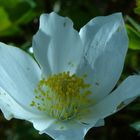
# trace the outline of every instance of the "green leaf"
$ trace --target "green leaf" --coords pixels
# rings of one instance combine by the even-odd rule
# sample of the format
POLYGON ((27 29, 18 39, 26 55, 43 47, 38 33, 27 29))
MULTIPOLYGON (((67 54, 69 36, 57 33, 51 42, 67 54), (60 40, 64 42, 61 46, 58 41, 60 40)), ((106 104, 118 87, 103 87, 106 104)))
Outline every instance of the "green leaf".
POLYGON ((138 7, 134 9, 134 11, 135 13, 140 15, 140 7, 138 7))
POLYGON ((22 31, 18 26, 12 25, 14 26, 11 26, 4 30, 0 32, 0 36, 4 36, 2 37, 6 36, 10 36, 21 33, 22 31))
POLYGON ((134 28, 129 25, 126 25, 127 33, 128 31, 129 41, 129 48, 133 50, 140 50, 140 33, 135 30, 134 28))
POLYGON ((20 29, 20 25, 24 25, 30 22, 37 14, 34 10, 36 4, 33 0, 27 1, 29 0, 0 0, 0 6, 1 4, 0 11, 0 21, 1 25, 0 28, 0 36, 10 36, 12 35, 21 33, 23 31, 20 29))
POLYGON ((34 11, 35 5, 36 7, 35 3, 32 2, 34 1, 30 1, 30 4, 29 1, 23 1, 21 2, 17 5, 16 6, 13 13, 12 12, 11 17, 13 17, 13 21, 14 20, 16 24, 26 24, 32 20, 36 15, 36 12, 34 11), (15 12, 17 12, 17 11, 21 11, 17 13, 15 12), (17 14, 15 16, 15 13, 17 14))
POLYGON ((7 1, 3 0, 0 0, 0 3, 3 8, 4 6, 4 8, 8 15, 10 20, 12 21, 10 22, 14 22, 15 25, 15 23, 18 24, 16 23, 21 24, 25 24, 27 23, 32 20, 35 15, 36 12, 32 10, 35 8, 36 4, 33 0, 27 1, 29 0, 5 0, 7 1), (27 22, 26 21, 27 19, 27 22))
POLYGON ((18 24, 25 24, 31 21, 36 15, 36 13, 32 10, 30 10, 27 12, 20 18, 15 22, 18 24))
POLYGON ((16 22, 22 18, 27 12, 28 14, 28 10, 29 12, 32 8, 30 4, 26 2, 23 1, 23 2, 18 3, 14 8, 8 7, 7 10, 10 18, 12 22, 16 22))
POLYGON ((137 31, 140 32, 140 25, 133 19, 129 16, 126 16, 126 18, 137 31))
POLYGON ((10 26, 11 24, 10 20, 9 19, 8 15, 5 10, 1 7, 0 8, 0 32, 4 30, 10 26))
POLYGON ((5 8, 9 7, 14 8, 17 4, 21 2, 21 0, 0 0, 1 7, 2 6, 5 8))
POLYGON ((140 15, 140 0, 137 0, 136 3, 137 6, 134 10, 135 13, 140 15))
POLYGON ((131 127, 138 131, 140 131, 140 121, 136 122, 132 124, 131 123, 131 127))

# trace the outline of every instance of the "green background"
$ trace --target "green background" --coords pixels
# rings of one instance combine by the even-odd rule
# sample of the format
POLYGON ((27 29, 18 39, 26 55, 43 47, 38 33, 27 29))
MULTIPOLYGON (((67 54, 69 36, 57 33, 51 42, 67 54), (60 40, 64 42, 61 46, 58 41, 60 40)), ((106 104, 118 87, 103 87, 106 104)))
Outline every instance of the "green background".
MULTIPOLYGON (((0 41, 5 43, 14 45, 21 48, 29 53, 32 53, 29 51, 31 44, 32 40, 32 36, 37 32, 38 28, 38 20, 41 13, 49 13, 52 11, 56 11, 61 15, 70 17, 74 23, 74 27, 78 30, 91 19, 96 16, 107 15, 116 12, 122 12, 123 14, 130 42, 129 45, 129 49, 127 55, 123 72, 119 82, 120 82, 129 75, 136 74, 140 74, 140 0, 134 1, 136 0, 0 0, 0 41)), ((85 137, 85 140, 136 140, 140 139, 140 99, 138 99, 126 107, 121 111, 105 119, 106 125, 102 127, 97 128, 93 128, 89 131, 85 137)), ((10 121, 5 120, 1 112, 0 113, 0 140, 52 140, 46 135, 39 135, 37 131, 33 128, 31 124, 25 121, 17 120, 13 119, 10 121)))

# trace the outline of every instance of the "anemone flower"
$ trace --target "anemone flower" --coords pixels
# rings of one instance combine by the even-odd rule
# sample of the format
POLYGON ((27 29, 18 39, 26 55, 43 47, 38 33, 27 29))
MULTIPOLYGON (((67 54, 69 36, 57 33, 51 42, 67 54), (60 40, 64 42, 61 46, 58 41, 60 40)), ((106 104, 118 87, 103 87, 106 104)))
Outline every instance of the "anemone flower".
POLYGON ((128 39, 123 19, 121 13, 117 13, 107 16, 97 17, 89 21, 78 33, 73 27, 73 23, 69 18, 60 16, 53 12, 49 14, 42 14, 40 18, 40 24, 38 32, 34 36, 32 45, 34 54, 36 61, 29 55, 25 52, 18 48, 1 43, 0 44, 0 107, 6 119, 16 118, 26 120, 32 123, 35 129, 39 130, 40 134, 45 133, 57 140, 83 140, 86 132, 92 127, 104 125, 104 118, 118 111, 140 95, 140 76, 136 75, 130 76, 116 88, 114 88, 121 74, 128 46, 128 39))

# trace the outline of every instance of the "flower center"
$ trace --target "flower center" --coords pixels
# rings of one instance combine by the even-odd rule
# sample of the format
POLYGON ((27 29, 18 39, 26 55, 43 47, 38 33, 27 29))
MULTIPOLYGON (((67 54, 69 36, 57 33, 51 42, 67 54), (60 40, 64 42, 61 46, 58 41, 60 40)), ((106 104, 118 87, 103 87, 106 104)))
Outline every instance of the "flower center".
POLYGON ((35 90, 35 100, 32 101, 30 105, 35 107, 39 110, 41 111, 45 111, 48 115, 54 118, 56 118, 60 120, 67 120, 72 118, 76 116, 81 110, 89 105, 90 101, 88 97, 88 96, 91 92, 88 89, 90 85, 85 83, 84 81, 84 77, 79 77, 74 74, 72 75, 71 76, 69 72, 65 72, 57 74, 56 74, 49 77, 47 80, 43 79, 39 82, 38 86, 35 90))

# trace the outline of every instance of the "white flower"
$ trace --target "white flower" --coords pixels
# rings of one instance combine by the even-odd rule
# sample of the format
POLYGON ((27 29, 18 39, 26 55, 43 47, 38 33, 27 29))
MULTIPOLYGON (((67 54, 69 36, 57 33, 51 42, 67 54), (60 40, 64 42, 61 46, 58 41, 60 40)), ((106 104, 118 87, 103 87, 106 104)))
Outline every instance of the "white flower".
POLYGON ((82 28, 79 33, 73 28, 73 23, 69 18, 61 17, 54 12, 50 14, 42 14, 40 18, 40 26, 38 31, 33 38, 33 45, 32 45, 35 57, 38 63, 29 55, 18 48, 1 43, 0 44, 0 107, 6 119, 16 118, 23 119, 32 122, 35 128, 41 133, 45 133, 58 140, 82 140, 86 132, 92 127, 102 125, 104 124, 104 118, 114 113, 122 108, 140 95, 140 76, 137 75, 129 76, 118 88, 111 92, 120 77, 123 67, 124 61, 128 46, 128 39, 121 13, 117 13, 104 17, 97 17, 93 19, 82 28))

